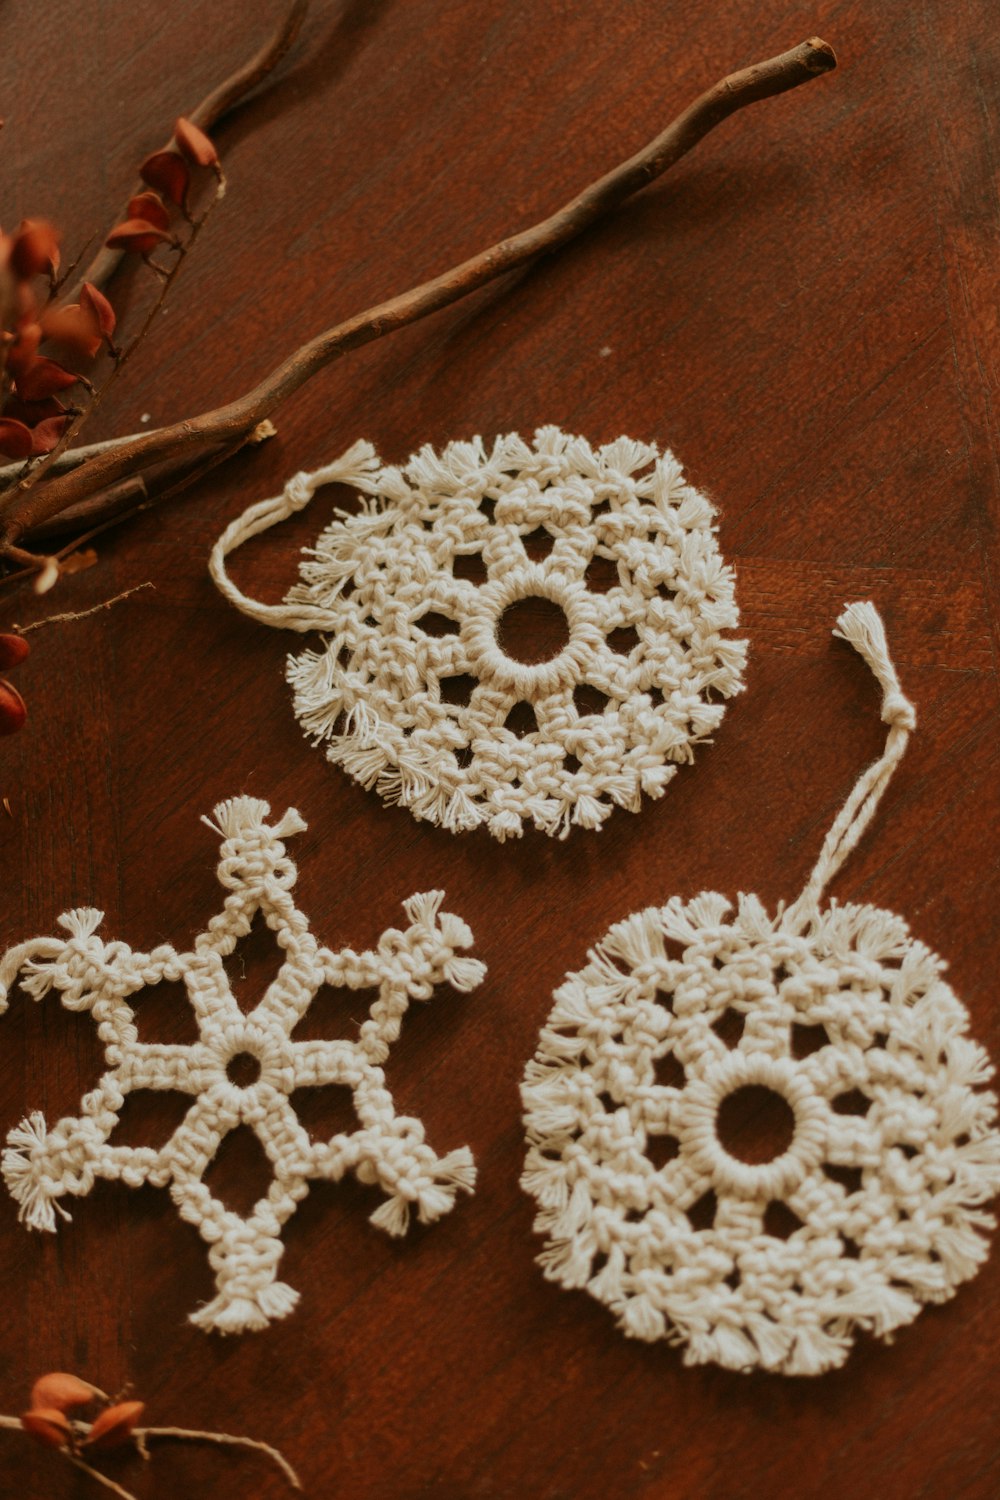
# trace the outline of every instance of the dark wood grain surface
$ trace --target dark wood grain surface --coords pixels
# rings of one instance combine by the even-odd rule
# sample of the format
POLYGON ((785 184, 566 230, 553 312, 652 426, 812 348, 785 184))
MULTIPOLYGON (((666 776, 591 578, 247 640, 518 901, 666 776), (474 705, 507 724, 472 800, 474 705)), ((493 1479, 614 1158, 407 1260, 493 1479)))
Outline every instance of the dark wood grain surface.
MULTIPOLYGON (((874 599, 921 726, 872 830, 833 890, 895 909, 945 958, 981 1039, 1000 1056, 997 824, 997 64, 995 17, 985 0, 821 0, 812 10, 778 3, 515 3, 354 0, 317 5, 284 71, 217 133, 232 187, 94 436, 175 420, 238 394, 304 337, 523 226, 646 141, 704 85, 817 32, 838 48, 837 73, 731 120, 670 175, 559 256, 340 363, 280 412, 278 438, 185 496, 100 540, 100 564, 44 598, 0 590, 0 627, 90 605, 148 580, 155 586, 91 618, 38 631, 18 681, 30 704, 30 727, 2 745, 2 944, 48 930, 71 904, 103 907, 107 932, 140 947, 189 940, 216 908, 215 841, 199 820, 221 798, 244 791, 301 811, 310 829, 295 841, 301 904, 328 943, 370 944, 412 891, 441 884, 474 931, 490 976, 472 997, 443 994, 411 1015, 386 1071, 401 1107, 422 1117, 439 1151, 469 1142, 481 1169, 477 1195, 399 1244, 368 1226, 368 1189, 317 1187, 288 1228, 282 1274, 303 1293, 297 1314, 266 1332, 223 1342, 184 1322, 212 1287, 204 1246, 162 1192, 101 1185, 54 1237, 29 1236, 0 1197, 0 1408, 16 1412, 42 1369, 73 1368, 109 1390, 132 1380, 153 1421, 248 1432, 282 1446, 314 1495, 357 1500, 596 1500, 600 1497, 989 1497, 1000 1491, 995 1364, 1000 1261, 885 1347, 863 1339, 843 1370, 811 1382, 684 1369, 677 1351, 625 1341, 595 1301, 547 1285, 535 1265, 517 1088, 556 984, 614 919, 678 892, 756 890, 769 904, 799 892, 832 815, 882 740, 875 688, 862 663, 828 634, 845 599, 874 599), (237 511, 366 435, 394 462, 419 445, 547 423, 605 441, 624 433, 669 444, 718 506, 751 649, 747 685, 716 738, 657 802, 562 844, 529 834, 513 847, 420 825, 337 774, 300 737, 281 672, 290 641, 234 613, 205 572, 210 542, 237 511)), ((142 154, 267 31, 274 6, 8 0, 2 14, 3 223, 42 213, 64 225, 68 247, 105 227, 142 154)), ((92 1022, 17 994, 0 1025, 0 1125, 74 1110, 102 1069, 92 1022)), ((119 1459, 107 1467, 139 1496, 278 1497, 282 1482, 253 1458, 161 1448, 151 1468, 119 1459)), ((240 556, 234 572, 255 593, 276 600, 338 497, 332 494, 240 556)), ((1 1493, 78 1500, 99 1493, 52 1456, 2 1434, 1 1493)), ((234 982, 251 1003, 274 967, 266 945, 252 943, 234 982)), ((260 1165, 233 1155, 219 1164, 218 1186, 238 1199, 260 1165)), ((172 1123, 165 1101, 130 1120, 133 1140, 161 1139, 172 1123)))

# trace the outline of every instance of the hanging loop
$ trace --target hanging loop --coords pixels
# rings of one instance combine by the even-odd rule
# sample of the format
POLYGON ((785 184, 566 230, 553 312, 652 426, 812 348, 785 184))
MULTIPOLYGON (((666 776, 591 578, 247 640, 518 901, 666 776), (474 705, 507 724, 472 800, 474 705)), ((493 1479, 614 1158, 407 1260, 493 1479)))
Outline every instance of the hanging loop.
POLYGON ((334 622, 328 612, 310 604, 282 602, 276 605, 268 605, 247 596, 233 583, 226 570, 225 559, 243 543, 306 507, 319 487, 332 483, 348 484, 368 494, 377 493, 379 461, 372 444, 361 439, 335 461, 311 473, 299 472, 289 479, 280 495, 254 504, 232 521, 215 543, 209 559, 209 571, 220 592, 240 611, 263 623, 300 632, 330 629, 334 622))
POLYGON ((853 646, 866 662, 882 689, 881 718, 889 727, 884 753, 861 776, 828 832, 816 864, 802 893, 789 909, 788 919, 795 923, 807 920, 815 910, 822 892, 856 846, 874 815, 882 795, 903 755, 916 722, 915 708, 904 694, 888 650, 883 621, 872 602, 856 602, 847 606, 839 618, 833 634, 853 646))

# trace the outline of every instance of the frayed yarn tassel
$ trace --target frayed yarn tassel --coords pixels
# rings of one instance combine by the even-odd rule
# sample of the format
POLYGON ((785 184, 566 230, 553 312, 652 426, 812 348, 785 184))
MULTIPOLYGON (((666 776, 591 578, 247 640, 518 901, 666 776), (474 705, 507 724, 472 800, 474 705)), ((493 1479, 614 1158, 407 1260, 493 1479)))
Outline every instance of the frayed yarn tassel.
POLYGON ((840 1366, 844 1363, 851 1348, 850 1338, 825 1332, 821 1329, 800 1327, 796 1331, 794 1344, 784 1367, 785 1373, 798 1376, 815 1376, 840 1366))
POLYGON ((447 1154, 437 1162, 434 1172, 435 1179, 440 1182, 451 1184, 454 1188, 472 1193, 476 1182, 477 1172, 471 1150, 467 1147, 460 1147, 447 1154))
POLYGON ((288 808, 275 825, 268 825, 267 820, 270 813, 270 804, 264 800, 247 796, 224 800, 215 806, 212 818, 203 815, 201 821, 225 840, 239 839, 265 829, 278 838, 288 837, 305 831, 308 825, 295 808, 288 808))
POLYGON ((410 1216, 410 1205, 406 1198, 399 1195, 392 1195, 369 1216, 369 1221, 372 1225, 393 1237, 402 1237, 408 1229, 410 1216))
POLYGON ((482 983, 487 971, 485 963, 479 960, 465 957, 453 957, 444 965, 444 977, 453 988, 461 993, 470 993, 482 983))
POLYGON ((270 1322, 282 1319, 290 1314, 298 1304, 299 1296, 294 1289, 283 1283, 276 1282, 250 1295, 234 1295, 224 1292, 189 1317, 188 1321, 201 1329, 227 1335, 263 1330, 270 1322))
POLYGON ((786 914, 786 924, 798 929, 815 918, 820 895, 857 844, 874 815, 882 795, 903 755, 916 721, 914 707, 903 693, 889 653, 883 623, 874 605, 869 602, 857 602, 847 606, 838 620, 834 635, 848 642, 862 656, 882 689, 881 717, 889 728, 884 754, 864 771, 827 834, 818 860, 803 892, 786 914))
POLYGON ((637 1295, 627 1299, 622 1309, 619 1320, 620 1326, 627 1336, 649 1342, 653 1342, 663 1338, 666 1332, 666 1321, 663 1313, 644 1295, 637 1295))
POLYGON ((432 890, 412 895, 403 904, 403 909, 410 924, 430 933, 436 929, 436 922, 445 894, 443 890, 432 890))
POLYGON ((916 725, 916 715, 913 705, 902 692, 896 671, 889 654, 883 620, 872 603, 867 601, 849 604, 838 619, 833 634, 853 646, 864 659, 883 690, 882 717, 885 723, 912 732, 916 725))
POLYGON ((7 1134, 8 1148, 2 1154, 2 1174, 10 1194, 18 1204, 18 1219, 30 1229, 47 1232, 56 1232, 56 1212, 67 1222, 72 1217, 44 1188, 39 1180, 39 1156, 48 1144, 47 1126, 43 1116, 36 1111, 7 1134))
POLYGON ((520 838, 523 834, 523 821, 518 814, 510 810, 503 810, 493 815, 489 820, 489 828, 491 833, 501 844, 512 838, 520 838))

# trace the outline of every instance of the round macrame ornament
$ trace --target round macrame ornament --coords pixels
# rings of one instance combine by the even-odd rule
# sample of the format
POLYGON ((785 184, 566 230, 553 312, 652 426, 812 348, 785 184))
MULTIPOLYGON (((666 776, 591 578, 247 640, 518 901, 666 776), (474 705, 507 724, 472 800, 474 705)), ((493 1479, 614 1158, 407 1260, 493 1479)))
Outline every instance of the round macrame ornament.
POLYGON ((253 507, 228 528, 212 552, 211 573, 224 595, 252 617, 293 630, 322 632, 324 644, 288 660, 295 712, 306 734, 362 785, 457 833, 483 825, 499 840, 521 834, 525 822, 561 838, 575 825, 597 830, 617 805, 637 812, 643 793, 658 798, 679 767, 720 724, 727 699, 741 688, 746 645, 722 634, 737 624, 732 575, 719 556, 710 502, 688 485, 671 453, 625 438, 600 449, 547 427, 528 445, 517 434, 500 437, 488 452, 481 441, 449 444, 440 455, 427 446, 403 468, 380 468, 370 444, 359 443, 329 468, 292 478, 282 496, 253 507), (337 480, 372 496, 357 516, 338 512, 300 568, 300 579, 280 606, 262 606, 237 590, 225 572, 225 558, 237 545, 307 504, 317 486, 337 480), (525 599, 541 600, 562 617, 566 643, 542 663, 517 660, 504 648, 505 621, 525 599))
POLYGON ((548 1237, 539 1261, 549 1279, 587 1291, 611 1308, 626 1335, 685 1345, 685 1361, 809 1376, 843 1364, 858 1329, 886 1338, 975 1274, 989 1251, 982 1233, 995 1223, 982 1207, 1000 1188, 1000 1148, 994 1095, 981 1087, 994 1073, 985 1051, 967 1035, 969 1015, 942 977, 944 963, 911 935, 902 918, 872 906, 818 904, 823 888, 858 840, 904 750, 915 719, 888 656, 880 618, 870 604, 854 604, 840 617, 840 633, 865 657, 883 687, 883 719, 890 725, 885 755, 865 773, 830 831, 813 875, 795 904, 770 916, 755 896, 740 895, 736 907, 715 892, 634 914, 613 927, 559 991, 522 1089, 530 1145, 522 1182, 539 1204, 535 1227, 548 1237), (726 1121, 765 1095, 787 1118, 786 1138, 773 1159, 750 1163, 726 1148, 726 1121))

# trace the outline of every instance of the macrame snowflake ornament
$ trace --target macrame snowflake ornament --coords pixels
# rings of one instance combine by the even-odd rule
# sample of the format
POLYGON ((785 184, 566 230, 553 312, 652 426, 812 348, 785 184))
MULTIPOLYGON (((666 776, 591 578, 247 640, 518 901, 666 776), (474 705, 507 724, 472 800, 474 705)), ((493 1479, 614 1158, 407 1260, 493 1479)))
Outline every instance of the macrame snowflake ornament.
POLYGON ((535 1226, 548 1237, 539 1261, 548 1279, 586 1291, 611 1308, 626 1335, 685 1345, 685 1361, 811 1376, 842 1364, 859 1328, 887 1339, 929 1302, 942 1302, 978 1270, 989 1250, 981 1232, 995 1224, 982 1207, 1000 1188, 1000 1152, 995 1096, 982 1087, 993 1074, 988 1056, 967 1034, 969 1015, 942 977, 944 963, 911 935, 902 918, 872 906, 819 904, 821 892, 866 827, 916 721, 887 654, 881 619, 870 604, 854 604, 840 617, 839 632, 868 662, 884 690, 882 717, 889 727, 885 754, 863 776, 831 829, 811 880, 795 904, 770 916, 756 896, 741 895, 736 906, 713 892, 635 914, 609 929, 582 971, 570 975, 560 989, 522 1088, 530 1146, 522 1182, 539 1206, 535 1226), (751 1163, 727 1148, 726 1121, 766 1095, 787 1115, 786 1142, 773 1159, 751 1163))
POLYGON ((515 434, 498 438, 488 452, 481 441, 449 444, 440 455, 427 446, 403 468, 380 468, 371 445, 361 442, 326 470, 294 476, 281 497, 254 506, 228 528, 212 551, 211 572, 221 591, 246 614, 287 629, 322 632, 325 644, 288 660, 296 714, 307 736, 365 787, 456 833, 483 825, 499 840, 521 834, 525 822, 561 838, 574 826, 597 830, 617 805, 637 812, 643 793, 658 798, 697 743, 711 736, 723 718, 725 700, 740 689, 746 644, 723 635, 738 623, 731 573, 718 555, 711 504, 686 483, 673 454, 626 438, 595 450, 583 439, 544 427, 530 446, 515 434), (280 606, 262 606, 237 590, 225 572, 225 557, 243 541, 305 506, 319 484, 350 483, 372 497, 359 516, 339 512, 302 565, 300 579, 280 606), (564 616, 565 644, 550 660, 531 664, 504 650, 505 617, 529 597, 548 601, 564 616))
POLYGON ((393 1236, 405 1233, 411 1213, 430 1223, 452 1209, 458 1188, 471 1191, 476 1177, 471 1152, 464 1146, 440 1158, 426 1143, 419 1119, 397 1116, 382 1068, 411 1000, 428 1000, 438 983, 466 993, 482 982, 484 964, 460 954, 473 940, 466 923, 440 909, 443 892, 420 893, 404 903, 407 928, 386 930, 374 951, 331 950, 318 945, 291 894, 297 874, 281 840, 307 827, 294 808, 270 825, 268 803, 242 797, 216 806, 213 827, 222 840, 218 879, 228 893, 222 909, 185 954, 165 945, 145 954, 97 936, 102 912, 82 907, 59 918, 69 937, 37 938, 10 950, 0 962, 0 1012, 19 973, 23 989, 37 1001, 54 989, 66 1010, 92 1013, 109 1069, 82 1102, 81 1115, 49 1126, 38 1112, 9 1133, 2 1174, 29 1228, 53 1231, 65 1196, 85 1196, 99 1178, 168 1187, 183 1219, 195 1225, 207 1243, 218 1295, 189 1319, 202 1328, 230 1334, 263 1327, 293 1310, 299 1294, 275 1278, 283 1250, 280 1233, 315 1179, 338 1181, 349 1171, 388 1194, 370 1221, 393 1236), (246 1219, 229 1210, 209 1190, 204 1176, 226 1134, 242 1124, 253 1129, 274 1171, 271 1186, 246 1219), (259 910, 285 954, 280 970, 255 1009, 244 1015, 231 992, 222 960, 250 930, 259 910), (110 1138, 129 1094, 148 1089, 180 1091, 192 1097, 184 1120, 162 1148, 116 1146, 110 1138), (131 1001, 146 987, 182 979, 198 1024, 199 1040, 190 1046, 139 1042, 131 1001), (379 992, 356 1039, 296 1041, 294 1028, 323 984, 379 992), (300 1087, 349 1086, 359 1128, 320 1142, 312 1139, 295 1114, 290 1097, 300 1087))

